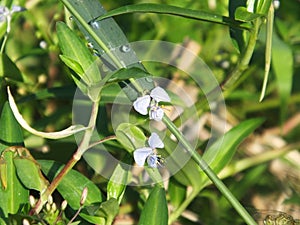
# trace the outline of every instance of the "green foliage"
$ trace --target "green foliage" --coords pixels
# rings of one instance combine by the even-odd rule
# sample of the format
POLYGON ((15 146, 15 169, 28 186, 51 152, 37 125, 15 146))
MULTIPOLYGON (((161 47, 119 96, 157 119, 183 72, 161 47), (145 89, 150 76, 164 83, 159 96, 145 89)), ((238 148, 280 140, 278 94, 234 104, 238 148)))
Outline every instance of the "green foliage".
MULTIPOLYGON (((60 183, 57 189, 63 197, 67 200, 69 205, 75 210, 80 207, 80 201, 83 189, 86 188, 88 189, 88 194, 86 200, 84 204, 89 205, 94 203, 98 203, 102 201, 102 196, 100 191, 95 184, 78 172, 73 170, 71 170, 60 183)), ((45 160, 40 160, 39 162, 41 166, 42 170, 50 180, 58 174, 63 167, 63 165, 57 162, 45 160)))
POLYGON ((270 194, 277 196, 288 189, 292 194, 283 203, 295 208, 299 203, 298 178, 299 170, 298 151, 292 152, 297 156, 289 157, 287 153, 299 148, 298 136, 299 84, 300 79, 294 75, 299 72, 299 6, 291 1, 281 1, 281 6, 277 9, 271 0, 220 1, 216 4, 212 1, 134 1, 62 0, 60 4, 53 1, 39 1, 31 2, 10 0, 2 2, 1 10, 8 10, 6 14, 1 13, 0 34, 1 40, 0 75, 0 224, 22 224, 26 218, 31 224, 99 224, 108 225, 128 217, 135 224, 206 224, 257 224, 242 205, 253 204, 255 198, 267 203, 266 209, 273 203, 260 196, 270 194), (77 136, 49 141, 41 136, 70 126, 73 121, 72 105, 77 88, 88 98, 77 99, 86 127, 77 136), (161 121, 149 121, 149 115, 140 115, 132 105, 140 97, 146 97, 156 85, 167 91, 172 101, 165 106, 152 100, 140 103, 156 113, 160 108, 165 115, 161 121), (144 167, 137 166, 133 156, 137 148, 149 147, 149 137, 152 132, 157 132, 164 143, 164 148, 152 149, 151 155, 156 162, 157 168, 151 168, 147 162, 144 167), (193 54, 171 50, 163 63, 151 61, 153 56, 164 57, 164 49, 158 49, 152 41, 140 57, 139 43, 129 42, 151 40, 177 43, 193 54), (23 132, 7 101, 7 85, 11 89, 21 116, 32 128, 44 132, 23 132), (12 13, 13 5, 20 5, 28 9, 19 13, 12 13), (212 72, 216 85, 211 85, 206 69, 212 72), (274 159, 281 166, 279 171, 274 171, 274 166, 269 167, 274 159), (205 67, 198 68, 194 62, 200 59, 205 67), (220 130, 220 125, 225 123, 232 129, 220 130), (226 111, 219 104, 225 97, 226 111), (60 196, 54 194, 55 202, 49 197, 56 190, 60 196), (182 92, 188 93, 190 100, 183 97, 182 92), (7 32, 8 18, 11 29, 7 32), (287 176, 281 171, 289 171, 287 176), (149 186, 139 186, 140 182, 149 186))
POLYGON ((139 221, 138 225, 155 225, 153 224, 160 225, 167 224, 168 218, 168 210, 167 205, 166 196, 164 188, 161 187, 157 185, 152 190, 143 208, 139 221))

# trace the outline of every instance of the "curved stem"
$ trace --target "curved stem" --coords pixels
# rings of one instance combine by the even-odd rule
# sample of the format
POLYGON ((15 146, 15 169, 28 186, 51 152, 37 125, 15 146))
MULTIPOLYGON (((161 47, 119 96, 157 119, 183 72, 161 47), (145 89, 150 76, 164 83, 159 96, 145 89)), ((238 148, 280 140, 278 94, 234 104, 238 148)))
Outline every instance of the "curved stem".
POLYGON ((57 187, 61 181, 73 167, 81 158, 83 154, 89 147, 89 143, 91 139, 94 128, 96 123, 96 119, 98 114, 99 102, 94 102, 92 108, 92 110, 88 126, 90 128, 86 130, 85 131, 83 138, 76 151, 72 157, 59 173, 53 180, 46 190, 42 193, 40 198, 35 207, 31 210, 30 215, 37 214, 40 212, 44 204, 47 200, 49 195, 51 195, 57 187))

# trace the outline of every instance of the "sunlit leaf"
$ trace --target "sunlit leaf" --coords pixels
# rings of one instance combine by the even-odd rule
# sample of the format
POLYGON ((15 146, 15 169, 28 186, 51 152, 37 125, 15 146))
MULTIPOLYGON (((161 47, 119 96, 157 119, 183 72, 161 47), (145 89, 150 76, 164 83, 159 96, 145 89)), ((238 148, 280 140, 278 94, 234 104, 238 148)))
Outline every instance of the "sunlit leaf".
POLYGON ((168 212, 165 189, 159 186, 157 184, 152 190, 143 208, 139 221, 138 225, 163 225, 168 224, 168 212))
POLYGON ((22 183, 26 188, 36 190, 40 192, 41 193, 46 189, 49 184, 48 182, 42 174, 41 171, 40 166, 31 155, 29 151, 25 148, 21 147, 15 147, 14 150, 18 153, 17 155, 14 159, 14 163, 19 178, 22 183))
POLYGON ((238 145, 262 123, 264 119, 250 119, 240 123, 240 124, 233 128, 215 142, 209 148, 203 155, 203 158, 212 169, 215 173, 219 173, 224 166, 230 161, 236 150, 238 145))
POLYGON ((100 81, 101 77, 96 60, 92 55, 92 54, 87 47, 82 41, 66 24, 62 22, 58 22, 56 28, 60 47, 62 52, 64 56, 64 61, 68 62, 68 65, 71 65, 71 69, 75 69, 75 72, 79 72, 76 74, 89 86, 100 81))
POLYGON ((142 3, 143 4, 128 5, 109 11, 108 13, 98 18, 100 20, 110 17, 118 15, 126 14, 131 13, 153 13, 168 14, 178 16, 204 21, 223 24, 231 26, 239 26, 243 28, 249 28, 249 25, 240 23, 224 16, 199 10, 195 10, 164 4, 142 3))
POLYGON ((260 17, 265 16, 263 15, 258 14, 251 12, 247 11, 247 8, 245 7, 238 7, 235 12, 235 19, 241 21, 245 22, 249 22, 254 20, 260 17))
POLYGON ((6 178, 7 176, 6 184, 7 188, 1 187, 0 190, 0 210, 5 217, 7 217, 10 212, 10 214, 14 214, 16 213, 20 210, 22 206, 28 202, 29 194, 29 190, 24 187, 17 176, 16 169, 13 160, 14 156, 14 152, 7 150, 2 153, 2 159, 6 164, 6 178))
POLYGON ((132 124, 127 123, 123 123, 119 125, 116 131, 117 140, 128 150, 131 152, 140 147, 144 147, 147 139, 144 134, 144 133, 141 129, 136 126, 132 124))
MULTIPOLYGON (((57 189, 63 197, 74 210, 78 209, 80 206, 80 201, 83 189, 86 188, 88 189, 88 194, 86 200, 84 204, 89 205, 94 203, 98 203, 102 201, 101 193, 97 186, 90 180, 84 176, 80 173, 72 169, 62 180, 59 184, 57 189)), ((51 180, 60 172, 64 165, 60 163, 48 160, 39 160, 42 170, 49 180, 51 180)))

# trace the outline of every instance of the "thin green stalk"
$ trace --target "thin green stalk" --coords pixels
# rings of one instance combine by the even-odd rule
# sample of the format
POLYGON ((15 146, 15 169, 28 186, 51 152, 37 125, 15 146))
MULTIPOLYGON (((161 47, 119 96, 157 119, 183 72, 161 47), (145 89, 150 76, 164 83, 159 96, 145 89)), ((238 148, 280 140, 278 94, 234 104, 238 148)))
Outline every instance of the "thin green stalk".
POLYGON ((194 199, 198 194, 199 193, 199 189, 197 188, 198 189, 193 188, 192 192, 188 195, 176 210, 172 212, 169 218, 169 219, 168 223, 171 224, 177 219, 188 206, 194 199))
POLYGON ((222 86, 223 89, 226 90, 230 88, 240 77, 245 70, 247 69, 253 54, 255 47, 259 31, 260 26, 262 22, 260 18, 258 18, 254 23, 254 27, 252 31, 250 31, 250 35, 248 44, 246 49, 241 59, 238 64, 233 71, 229 77, 224 83, 222 86))
POLYGON ((261 102, 263 99, 265 95, 267 85, 268 77, 271 63, 271 59, 272 41, 273 30, 274 12, 274 7, 272 3, 271 5, 268 13, 267 22, 266 43, 265 58, 265 68, 264 79, 261 93, 259 101, 261 102))
POLYGON ((167 127, 173 134, 177 139, 185 148, 191 155, 194 160, 198 163, 200 167, 215 185, 224 196, 231 204, 236 210, 248 225, 257 225, 257 224, 250 215, 235 197, 226 186, 217 176, 207 164, 196 151, 193 150, 193 149, 188 142, 177 128, 167 116, 163 116, 163 121, 167 127))
POLYGON ((6 33, 3 40, 0 51, 1 55, 4 51, 5 45, 8 38, 8 33, 6 33))

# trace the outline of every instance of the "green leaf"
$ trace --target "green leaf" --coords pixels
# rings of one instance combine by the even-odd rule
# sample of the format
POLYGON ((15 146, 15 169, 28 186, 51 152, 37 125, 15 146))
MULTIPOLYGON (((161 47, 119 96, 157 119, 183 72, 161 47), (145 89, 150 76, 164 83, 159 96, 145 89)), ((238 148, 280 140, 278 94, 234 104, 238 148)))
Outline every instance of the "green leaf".
POLYGON ((82 41, 66 24, 62 22, 58 22, 56 26, 59 43, 60 48, 63 53, 63 58, 70 66, 78 72, 78 76, 89 86, 93 84, 98 83, 101 79, 100 70, 99 72, 98 66, 95 59, 92 54, 87 47, 82 41))
POLYGON ((227 17, 216 14, 198 10, 194 10, 170 5, 163 4, 143 3, 144 4, 127 5, 110 11, 106 14, 97 18, 100 20, 110 17, 118 15, 126 14, 131 13, 153 13, 168 14, 193 19, 210 22, 222 24, 232 26, 236 26, 241 28, 248 29, 250 25, 246 24, 243 24, 227 17))
POLYGON ((125 80, 132 78, 137 79, 145 77, 150 77, 151 75, 147 72, 146 72, 140 68, 136 67, 132 67, 130 68, 126 68, 120 69, 113 73, 109 80, 109 82, 117 82, 125 80))
POLYGON ((273 1, 274 0, 256 0, 255 5, 255 13, 259 13, 264 15, 266 16, 268 12, 273 1))
MULTIPOLYGON (((231 159, 235 152, 238 145, 262 123, 264 119, 251 119, 244 121, 237 126, 233 128, 229 131, 223 136, 218 139, 203 155, 202 157, 215 173, 219 173, 231 159)), ((202 174, 208 179, 204 173, 202 174)))
POLYGON ((165 189, 157 185, 153 189, 150 194, 144 206, 141 214, 140 219, 138 224, 141 225, 164 225, 168 224, 168 212, 165 189))
POLYGON ((19 124, 16 120, 12 112, 8 102, 5 102, 4 106, 1 113, 0 122, 2 129, 0 129, 0 153, 5 149, 10 146, 22 146, 23 144, 23 134, 21 128, 19 124))
POLYGON ((23 80, 23 79, 22 75, 20 71, 17 67, 15 63, 11 61, 11 60, 5 53, 1 53, 0 56, 0 77, 6 77, 13 80, 22 82, 23 80))
POLYGON ((121 203, 121 201, 126 189, 126 185, 127 185, 129 181, 129 178, 128 173, 129 175, 128 169, 122 167, 126 164, 122 164, 125 163, 131 165, 132 163, 132 158, 128 153, 123 160, 121 164, 120 162, 116 167, 112 175, 111 176, 107 185, 107 199, 111 199, 112 198, 117 199, 119 204, 121 203))
POLYGON ((169 182, 168 191, 169 197, 170 195, 170 201, 173 207, 176 208, 180 206, 185 199, 187 194, 186 187, 177 182, 174 178, 171 178, 169 182))
POLYGON ((292 48, 287 44, 281 40, 279 38, 275 33, 273 33, 272 56, 272 68, 276 76, 280 99, 280 122, 283 123, 287 115, 288 109, 288 101, 290 97, 292 87, 293 67, 293 60, 294 62, 292 48))
POLYGON ((132 124, 128 123, 123 123, 119 125, 116 130, 116 136, 118 141, 122 144, 124 148, 130 152, 131 152, 138 148, 143 147, 144 147, 147 140, 142 130, 136 126, 132 124))
MULTIPOLYGON (((230 30, 230 36, 233 44, 236 49, 239 53, 242 53, 245 48, 246 48, 248 40, 248 34, 246 31, 233 27, 231 27, 230 30)), ((229 13, 229 17, 233 19, 235 18, 235 14, 237 9, 241 7, 246 7, 246 0, 239 1, 233 0, 229 0, 228 9, 229 13)))
MULTIPOLYGON (((1 171, 1 173, 6 173, 6 188, 1 185, 0 192, 0 200, 1 198, 0 205, 0 216, 3 217, 7 217, 9 213, 10 214, 14 214, 18 212, 22 207, 24 204, 28 202, 29 194, 29 190, 24 187, 18 178, 16 173, 16 169, 14 164, 13 161, 14 156, 14 152, 7 149, 2 154, 2 162, 6 164, 5 171, 1 171)), ((0 168, 3 169, 3 167, 0 168)))
POLYGON ((71 75, 77 87, 81 88, 80 89, 83 93, 87 93, 87 84, 83 77, 82 81, 81 78, 81 77, 77 75, 75 75, 78 74, 83 74, 84 72, 84 71, 80 64, 78 62, 71 58, 64 55, 60 55, 60 58, 70 69, 74 71, 77 74, 71 73, 71 75))
MULTIPOLYGON (((92 0, 82 1, 72 1, 62 0, 62 1, 72 15, 74 20, 83 34, 92 46, 108 69, 112 71, 122 68, 138 67, 146 71, 144 67, 136 56, 135 52, 130 47, 125 35, 115 21, 111 17, 101 21, 94 21, 96 17, 106 14, 106 12, 99 1, 92 0), (125 46, 127 48, 130 50, 125 52, 121 49, 125 46)), ((119 83, 120 86, 130 100, 133 101, 145 90, 150 90, 154 88, 154 83, 151 77, 144 78, 139 79, 137 82, 132 79, 120 82, 119 83)))
POLYGON ((42 174, 40 168, 40 166, 31 155, 30 153, 27 149, 22 147, 17 147, 16 152, 17 150, 19 155, 14 158, 14 164, 16 168, 17 173, 20 180, 25 187, 29 189, 33 189, 38 191, 41 193, 46 189, 49 184, 42 174))
MULTIPOLYGON (((74 170, 68 171, 68 173, 60 183, 57 188, 57 189, 63 197, 63 198, 67 200, 69 205, 75 210, 79 209, 80 205, 80 201, 83 189, 86 187, 88 188, 88 194, 84 205, 89 205, 93 203, 100 202, 102 201, 101 193, 97 186, 91 181, 80 173, 74 170)), ((47 176, 50 181, 60 172, 64 165, 60 163, 54 161, 48 160, 39 160, 43 173, 47 176)))
MULTIPOLYGON (((116 199, 112 198, 102 203, 101 204, 99 209, 98 209, 96 214, 102 217, 105 217, 107 220, 112 222, 113 218, 117 215, 119 211, 119 207, 118 202, 116 199)), ((111 224, 109 223, 107 222, 107 224, 111 224)))
POLYGON ((250 22, 260 17, 265 16, 260 14, 249 12, 246 7, 238 7, 235 12, 235 19, 243 22, 250 22))

